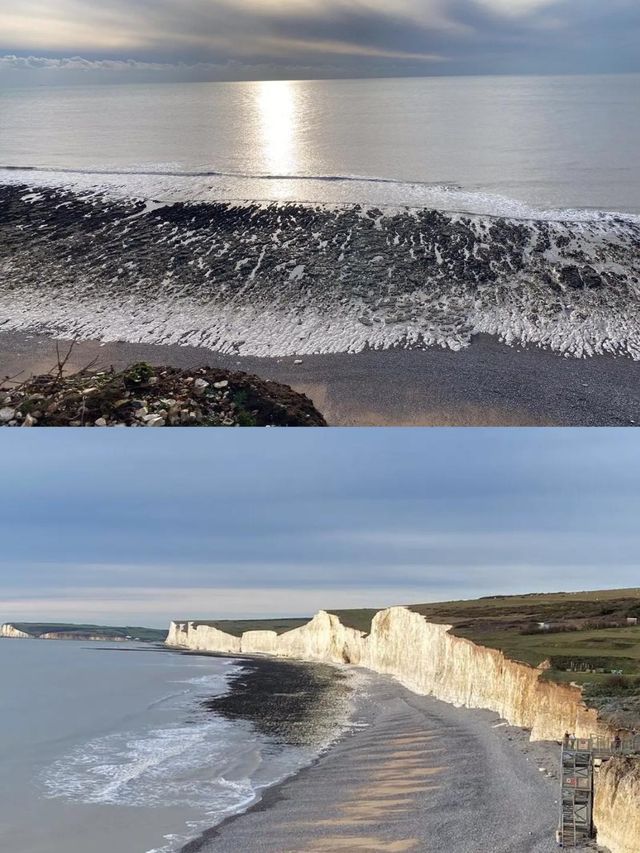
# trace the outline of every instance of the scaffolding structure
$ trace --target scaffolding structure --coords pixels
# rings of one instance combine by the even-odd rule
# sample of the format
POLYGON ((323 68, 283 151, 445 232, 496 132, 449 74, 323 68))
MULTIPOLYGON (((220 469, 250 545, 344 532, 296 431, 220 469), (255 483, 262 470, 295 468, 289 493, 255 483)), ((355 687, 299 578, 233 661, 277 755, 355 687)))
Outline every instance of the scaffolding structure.
POLYGON ((560 823, 558 833, 558 844, 563 847, 578 847, 589 841, 593 834, 593 776, 594 760, 592 739, 566 739, 562 746, 561 769, 560 823))
POLYGON ((593 816, 594 770, 604 761, 617 756, 640 756, 640 736, 635 733, 613 737, 593 736, 589 738, 565 737, 562 745, 561 760, 560 820, 557 834, 557 841, 560 847, 579 847, 589 842, 593 837, 593 816))

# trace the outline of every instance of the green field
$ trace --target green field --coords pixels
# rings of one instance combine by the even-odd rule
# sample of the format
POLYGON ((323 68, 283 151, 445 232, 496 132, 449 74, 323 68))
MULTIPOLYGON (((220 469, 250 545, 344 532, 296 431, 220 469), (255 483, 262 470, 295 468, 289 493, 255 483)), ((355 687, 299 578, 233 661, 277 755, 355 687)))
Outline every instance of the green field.
POLYGON ((509 658, 536 666, 546 660, 551 662, 552 667, 545 676, 560 680, 574 681, 580 683, 602 679, 614 670, 630 676, 640 674, 640 627, 619 628, 575 631, 564 633, 543 633, 535 635, 524 635, 511 631, 506 631, 474 637, 473 632, 457 631, 459 635, 466 636, 483 645, 503 651, 509 658), (579 671, 582 665, 587 671, 579 671))
POLYGON ((203 626, 212 627, 224 632, 232 636, 239 637, 244 633, 248 631, 272 631, 280 635, 303 625, 309 621, 309 618, 289 619, 285 618, 279 619, 278 618, 261 620, 250 619, 242 620, 220 620, 210 621, 198 620, 191 623, 194 627, 203 626))

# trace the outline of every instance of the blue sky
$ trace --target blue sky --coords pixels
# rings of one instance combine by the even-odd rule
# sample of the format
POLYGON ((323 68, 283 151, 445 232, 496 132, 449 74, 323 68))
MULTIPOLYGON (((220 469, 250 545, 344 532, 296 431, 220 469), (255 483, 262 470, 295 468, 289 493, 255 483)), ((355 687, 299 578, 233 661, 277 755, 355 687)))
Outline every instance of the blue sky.
POLYGON ((640 70, 637 46, 640 34, 640 5, 637 0, 393 0, 239 0, 0 0, 0 82, 41 82, 256 79, 450 74, 631 72, 640 70))
POLYGON ((636 431, 522 430, 463 430, 199 431, 187 432, 11 431, 3 436, 0 529, 0 621, 45 619, 165 625, 170 619, 262 615, 305 615, 323 607, 376 606, 504 593, 638 586, 640 543, 640 442, 636 431))

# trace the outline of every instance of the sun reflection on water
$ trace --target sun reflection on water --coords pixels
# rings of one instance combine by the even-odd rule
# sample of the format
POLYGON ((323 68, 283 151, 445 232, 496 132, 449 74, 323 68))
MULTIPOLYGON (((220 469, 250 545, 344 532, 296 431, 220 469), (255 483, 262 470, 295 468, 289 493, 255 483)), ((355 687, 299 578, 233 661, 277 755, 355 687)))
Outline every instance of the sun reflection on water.
POLYGON ((290 81, 265 81, 258 84, 257 100, 261 129, 261 138, 265 165, 270 175, 281 176, 295 174, 298 166, 297 135, 298 111, 296 101, 295 84, 290 81))

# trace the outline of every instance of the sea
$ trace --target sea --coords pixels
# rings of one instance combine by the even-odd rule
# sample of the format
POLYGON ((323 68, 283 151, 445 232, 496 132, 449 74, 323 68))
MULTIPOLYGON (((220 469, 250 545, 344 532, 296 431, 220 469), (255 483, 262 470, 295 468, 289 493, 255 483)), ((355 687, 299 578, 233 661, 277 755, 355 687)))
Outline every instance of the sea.
POLYGON ((472 77, 12 88, 0 91, 0 268, 0 322, 8 329, 108 340, 193 345, 238 355, 276 356, 395 347, 466 347, 477 332, 493 333, 507 342, 536 343, 576 357, 608 352, 640 359, 638 238, 640 222, 640 74, 599 76, 472 77))
MULTIPOLYGON (((228 698, 246 663, 238 660, 180 654, 142 644, 92 643, 56 641, 0 640, 0 850, 15 853, 173 853, 211 827, 253 805, 267 787, 287 778, 311 762, 343 729, 351 712, 346 692, 333 693, 325 719, 303 738, 283 738, 271 721, 265 726, 240 714, 216 713, 210 702, 228 698)), ((316 689, 312 701, 320 717, 323 704, 316 689)), ((273 710, 272 694, 264 702, 273 710)))

